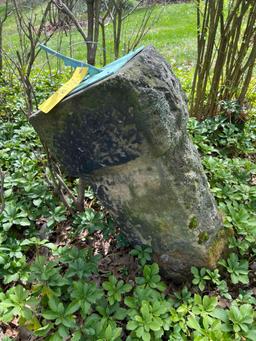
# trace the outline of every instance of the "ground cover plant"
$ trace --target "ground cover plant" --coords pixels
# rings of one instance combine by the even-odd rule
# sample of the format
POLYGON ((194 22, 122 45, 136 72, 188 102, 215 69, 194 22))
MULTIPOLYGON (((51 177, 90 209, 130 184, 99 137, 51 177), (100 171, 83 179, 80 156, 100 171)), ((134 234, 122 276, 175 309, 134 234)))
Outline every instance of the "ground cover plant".
MULTIPOLYGON (((219 115, 200 122, 190 117, 188 128, 194 143, 201 155, 211 189, 217 201, 229 239, 227 257, 219 262, 219 267, 213 270, 193 267, 187 281, 178 285, 164 279, 159 273, 159 266, 152 260, 150 247, 142 245, 132 249, 121 232, 123 226, 117 226, 95 197, 90 187, 85 192, 85 212, 72 213, 60 202, 59 198, 49 184, 50 173, 47 169, 47 156, 35 132, 28 122, 23 112, 25 103, 19 83, 12 82, 12 87, 1 78, 1 94, 5 98, 0 104, 1 128, 0 132, 1 174, 0 255, 0 340, 14 340, 18 334, 21 340, 84 340, 88 341, 143 340, 256 340, 256 288, 256 178, 255 147, 256 133, 255 98, 251 98, 252 108, 245 123, 237 120, 240 110, 234 102, 221 102, 219 115)), ((37 101, 42 101, 67 78, 65 73, 56 72, 52 78, 47 72, 43 72, 36 82, 37 101)), ((175 69, 189 95, 192 72, 186 63, 175 69)), ((76 192, 76 179, 66 178, 72 191, 76 192)), ((179 10, 190 9, 191 4, 182 4, 179 10)), ((179 35, 172 41, 182 45, 182 39, 179 35)), ((155 27, 161 34, 166 35, 163 27, 155 27)))
MULTIPOLYGON (((191 268, 192 280, 178 287, 160 277, 157 264, 151 260, 151 248, 139 246, 134 249, 129 248, 116 226, 97 201, 90 190, 86 191, 87 205, 85 212, 71 215, 53 194, 49 187, 43 165, 47 162, 37 135, 19 110, 21 96, 13 89, 9 89, 9 108, 1 108, 2 126, 0 139, 2 171, 5 175, 4 182, 5 207, 0 217, 1 225, 0 267, 1 285, 0 315, 2 335, 15 336, 18 330, 29 330, 35 339, 56 340, 70 339, 75 340, 209 340, 256 339, 255 306, 256 219, 255 215, 256 199, 256 166, 254 161, 256 122, 253 116, 242 126, 231 122, 225 115, 199 122, 192 118, 189 122, 189 129, 195 144, 201 153, 210 184, 223 216, 226 228, 230 233, 230 253, 226 260, 220 260, 217 270, 191 268)), ((46 88, 50 89, 46 82, 39 84, 46 96, 46 88)))

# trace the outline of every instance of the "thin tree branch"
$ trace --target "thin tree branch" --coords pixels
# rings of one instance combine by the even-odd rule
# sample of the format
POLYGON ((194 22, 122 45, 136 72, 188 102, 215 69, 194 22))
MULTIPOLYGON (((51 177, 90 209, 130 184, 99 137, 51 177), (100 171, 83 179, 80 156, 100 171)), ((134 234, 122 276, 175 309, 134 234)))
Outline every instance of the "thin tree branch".
POLYGON ((4 190, 4 174, 2 170, 0 168, 0 214, 4 211, 5 207, 5 203, 4 190))

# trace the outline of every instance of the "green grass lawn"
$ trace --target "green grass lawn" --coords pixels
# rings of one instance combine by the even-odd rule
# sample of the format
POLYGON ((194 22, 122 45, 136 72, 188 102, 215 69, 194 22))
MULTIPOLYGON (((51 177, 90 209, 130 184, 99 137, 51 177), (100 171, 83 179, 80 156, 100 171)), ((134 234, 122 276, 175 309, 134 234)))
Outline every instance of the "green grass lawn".
MULTIPOLYGON (((194 3, 186 3, 184 4, 177 4, 167 5, 163 7, 158 6, 154 11, 151 20, 154 24, 141 43, 141 45, 154 45, 165 57, 168 61, 177 66, 184 64, 194 64, 196 53, 196 15, 194 3)), ((144 13, 144 9, 140 9, 125 21, 123 29, 121 52, 122 55, 123 48, 129 39, 134 33, 134 28, 138 27, 144 13)), ((15 51, 15 47, 18 43, 18 37, 15 19, 12 15, 7 21, 4 30, 4 47, 10 51, 15 51)), ((86 49, 82 38, 76 29, 72 30, 71 38, 73 46, 73 57, 84 60, 86 56, 86 49)), ((70 55, 70 36, 65 36, 65 34, 56 32, 48 45, 53 48, 59 46, 62 53, 70 55)), ((107 28, 107 46, 108 62, 114 59, 112 29, 110 24, 107 28)), ((102 61, 102 47, 100 38, 97 60, 97 64, 100 65, 102 61)), ((46 59, 43 53, 38 61, 39 65, 46 59)), ((38 13, 41 10, 37 9, 38 13)))
MULTIPOLYGON (((190 63, 195 60, 196 52, 196 13, 194 4, 175 4, 166 6, 162 9, 158 9, 161 13, 159 19, 143 40, 142 44, 147 45, 152 44, 171 62, 179 65, 185 63, 190 63)), ((130 18, 131 25, 134 18, 130 18)))

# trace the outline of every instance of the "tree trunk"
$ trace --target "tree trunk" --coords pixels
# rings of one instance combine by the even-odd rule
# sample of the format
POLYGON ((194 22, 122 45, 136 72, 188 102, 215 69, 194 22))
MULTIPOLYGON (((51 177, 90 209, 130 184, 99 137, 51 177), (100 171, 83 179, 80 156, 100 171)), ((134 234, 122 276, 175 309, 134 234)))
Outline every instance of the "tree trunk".
POLYGON ((87 15, 88 19, 87 21, 88 25, 87 44, 87 60, 89 64, 94 65, 95 65, 97 48, 99 33, 99 20, 101 1, 99 0, 87 0, 87 15))
POLYGON ((103 61, 103 66, 105 66, 107 62, 107 58, 106 45, 106 33, 104 21, 101 24, 100 22, 101 31, 102 41, 102 45, 103 61))
POLYGON ((2 75, 3 67, 3 53, 1 52, 3 52, 2 48, 3 50, 3 25, 1 21, 0 22, 0 76, 2 75))
POLYGON ((113 24, 114 42, 114 51, 115 59, 118 59, 119 55, 120 45, 121 39, 122 21, 122 14, 123 12, 121 3, 117 3, 115 7, 115 14, 113 20, 113 24))
POLYGON ((190 141, 186 128, 188 116, 186 99, 178 81, 165 61, 152 47, 148 47, 138 54, 120 70, 113 75, 67 98, 56 107, 48 115, 38 112, 31 117, 31 122, 50 151, 70 175, 84 177, 88 183, 92 185, 98 198, 113 216, 132 244, 146 244, 152 247, 155 260, 159 263, 165 276, 180 280, 189 276, 191 266, 200 266, 214 267, 225 246, 225 236, 215 202, 210 192, 198 153, 190 141))

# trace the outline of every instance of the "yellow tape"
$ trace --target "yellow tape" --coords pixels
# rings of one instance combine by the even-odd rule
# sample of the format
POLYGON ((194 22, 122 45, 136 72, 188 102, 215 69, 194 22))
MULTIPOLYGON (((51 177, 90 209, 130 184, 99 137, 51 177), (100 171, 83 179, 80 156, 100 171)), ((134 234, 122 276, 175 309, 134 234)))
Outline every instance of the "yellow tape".
POLYGON ((78 85, 79 85, 86 75, 88 71, 88 68, 84 67, 77 67, 71 79, 66 83, 52 95, 45 101, 39 106, 39 108, 42 112, 47 113, 53 108, 68 94, 78 85))

